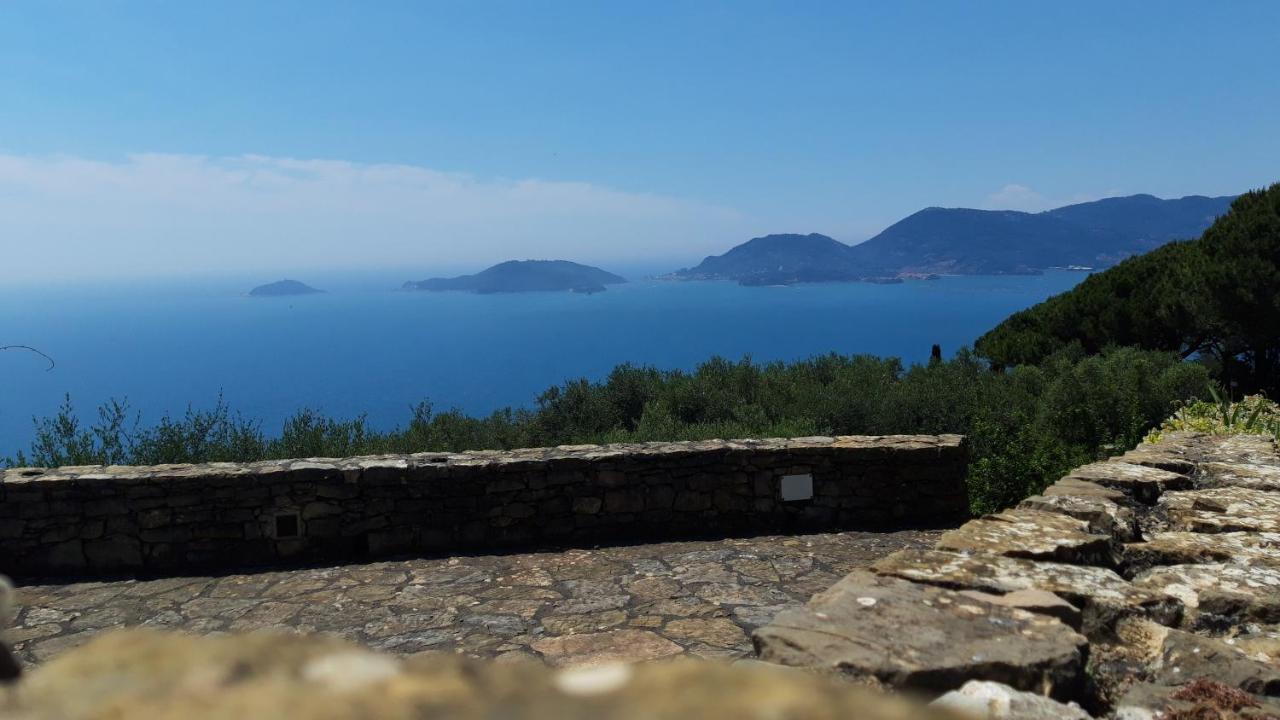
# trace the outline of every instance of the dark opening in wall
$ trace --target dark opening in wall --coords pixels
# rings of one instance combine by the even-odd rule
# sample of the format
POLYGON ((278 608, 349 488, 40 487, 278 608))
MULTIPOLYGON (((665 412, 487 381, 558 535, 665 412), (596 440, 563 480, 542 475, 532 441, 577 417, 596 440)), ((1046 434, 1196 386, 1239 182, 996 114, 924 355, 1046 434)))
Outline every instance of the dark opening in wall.
POLYGON ((300 520, 297 513, 287 513, 283 514, 278 514, 275 519, 275 536, 278 538, 287 538, 298 537, 300 533, 300 520))

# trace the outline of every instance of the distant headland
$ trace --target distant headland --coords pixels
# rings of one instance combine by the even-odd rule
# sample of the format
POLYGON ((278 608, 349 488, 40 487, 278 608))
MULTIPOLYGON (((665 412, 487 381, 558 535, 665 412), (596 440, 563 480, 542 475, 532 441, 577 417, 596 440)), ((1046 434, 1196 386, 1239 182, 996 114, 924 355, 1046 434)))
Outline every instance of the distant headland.
POLYGON ((1226 213, 1234 196, 1216 197, 1192 196, 1167 200, 1148 195, 1134 195, 1072 205, 1038 213, 931 207, 908 216, 867 241, 850 246, 822 234, 777 234, 754 238, 720 255, 707 257, 700 264, 662 277, 675 280, 732 280, 744 285, 785 285, 797 283, 851 281, 887 283, 910 279, 931 279, 941 275, 1032 275, 1048 269, 1089 270, 1109 267, 1130 256, 1139 255, 1171 241, 1197 237, 1219 216, 1226 213))
POLYGON ((260 297, 279 296, 290 296, 322 293, 325 291, 314 288, 296 280, 285 279, 255 287, 249 292, 250 296, 260 297))
POLYGON ((482 294, 551 291, 568 291, 588 294, 605 291, 607 285, 625 283, 626 279, 598 268, 562 260, 514 260, 497 264, 478 273, 450 278, 437 278, 406 282, 402 288, 409 290, 450 291, 468 291, 482 294))

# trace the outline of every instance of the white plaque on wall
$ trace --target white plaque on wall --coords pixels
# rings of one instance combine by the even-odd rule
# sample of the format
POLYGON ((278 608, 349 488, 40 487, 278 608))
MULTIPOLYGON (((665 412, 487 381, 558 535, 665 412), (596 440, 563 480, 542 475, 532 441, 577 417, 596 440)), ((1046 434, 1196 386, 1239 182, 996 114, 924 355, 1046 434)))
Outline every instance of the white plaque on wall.
POLYGON ((785 475, 781 478, 780 489, 781 501, 794 501, 807 500, 813 498, 813 483, 812 474, 785 475))

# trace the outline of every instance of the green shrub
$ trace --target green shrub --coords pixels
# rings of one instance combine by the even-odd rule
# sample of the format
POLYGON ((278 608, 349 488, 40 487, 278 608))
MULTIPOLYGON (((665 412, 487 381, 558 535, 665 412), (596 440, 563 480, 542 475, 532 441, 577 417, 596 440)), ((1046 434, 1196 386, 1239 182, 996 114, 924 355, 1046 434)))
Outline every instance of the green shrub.
POLYGON ((1146 436, 1146 442, 1158 442, 1165 433, 1180 431, 1193 431, 1219 435, 1252 434, 1267 435, 1280 440, 1280 405, 1261 395, 1246 396, 1236 403, 1225 399, 1211 386, 1212 401, 1197 400, 1183 406, 1146 436))

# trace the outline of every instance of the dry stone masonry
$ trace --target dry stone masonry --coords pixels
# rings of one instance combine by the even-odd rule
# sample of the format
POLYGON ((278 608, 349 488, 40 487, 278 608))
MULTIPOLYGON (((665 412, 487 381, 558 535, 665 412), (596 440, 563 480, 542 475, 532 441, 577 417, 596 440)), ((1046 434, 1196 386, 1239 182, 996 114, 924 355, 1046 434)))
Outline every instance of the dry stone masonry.
POLYGON ((445 453, 143 467, 103 466, 9 469, 0 478, 0 571, 16 576, 134 572, 170 573, 300 561, 327 561, 418 554, 706 536, 940 525, 965 517, 965 447, 960 435, 813 438, 573 446, 494 452, 445 453))
POLYGON ((1272 439, 1258 436, 1217 437, 1175 432, 1118 457, 1081 467, 1014 509, 974 520, 942 536, 933 550, 905 549, 847 577, 800 608, 785 610, 753 635, 759 657, 772 662, 833 672, 933 695, 948 693, 935 705, 973 713, 977 717, 1089 717, 1088 713, 1131 719, 1165 717, 1280 717, 1280 456, 1272 439))

